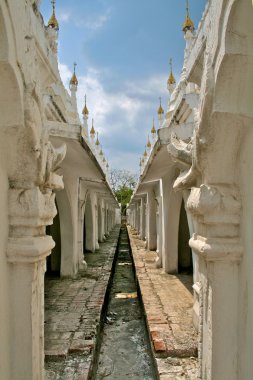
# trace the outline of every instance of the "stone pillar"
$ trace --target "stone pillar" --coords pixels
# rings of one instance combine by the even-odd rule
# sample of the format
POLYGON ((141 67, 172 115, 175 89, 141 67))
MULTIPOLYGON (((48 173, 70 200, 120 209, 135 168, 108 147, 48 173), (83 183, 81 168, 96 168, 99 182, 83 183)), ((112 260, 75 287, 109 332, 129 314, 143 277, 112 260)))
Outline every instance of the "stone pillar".
POLYGON ((152 190, 148 192, 147 197, 147 212, 146 216, 147 234, 147 249, 150 250, 156 250, 157 246, 157 241, 156 220, 156 207, 157 205, 154 193, 152 190))
POLYGON ((115 217, 115 210, 113 207, 112 212, 112 216, 113 228, 114 228, 116 223, 115 222, 116 218, 115 217))
POLYGON ((134 219, 133 217, 134 221, 134 228, 136 231, 137 233, 137 205, 138 204, 134 203, 134 209, 133 207, 134 213, 134 219))
POLYGON ((85 200, 83 199, 79 199, 78 202, 78 269, 82 269, 87 267, 87 265, 84 259, 84 255, 83 248, 84 244, 83 240, 83 236, 84 230, 83 232, 84 226, 84 212, 85 212, 84 208, 85 204, 85 200))
POLYGON ((101 217, 100 224, 101 222, 100 231, 99 241, 102 242, 104 241, 105 231, 105 219, 104 215, 105 211, 104 207, 104 203, 102 202, 101 206, 99 206, 101 211, 101 217))
POLYGON ((53 218, 57 213, 54 201, 55 196, 49 189, 43 194, 38 187, 29 189, 11 189, 9 193, 9 220, 10 228, 7 251, 7 260, 10 266, 11 279, 10 286, 11 323, 12 328, 11 333, 11 355, 12 359, 11 374, 11 380, 22 380, 33 379, 44 380, 43 368, 44 366, 44 275, 46 267, 46 258, 50 253, 55 244, 50 236, 45 236, 45 226, 53 223, 53 218))
POLYGON ((107 204, 105 217, 106 223, 106 233, 108 237, 109 234, 109 227, 108 212, 108 206, 107 204))
POLYGON ((228 185, 201 185, 201 188, 192 188, 187 205, 198 225, 198 233, 194 234, 190 241, 190 245, 199 258, 199 297, 200 309, 199 313, 200 339, 199 343, 200 371, 200 379, 214 380, 218 379, 229 380, 237 380, 238 341, 238 272, 243 250, 239 236, 240 216, 240 203, 236 188, 228 185))
POLYGON ((163 197, 160 196, 156 197, 157 205, 156 216, 156 220, 157 240, 157 250, 156 250, 158 255, 156 263, 157 268, 158 268, 162 267, 162 249, 163 235, 162 216, 162 198, 163 197))
POLYGON ((108 224, 109 234, 111 231, 111 211, 109 207, 108 212, 108 224))
POLYGON ((99 249, 99 244, 98 239, 99 241, 98 230, 98 204, 96 203, 95 207, 94 205, 95 211, 95 229, 94 233, 95 237, 95 248, 96 250, 99 249))
MULTIPOLYGON (((97 233, 97 216, 96 201, 96 197, 94 193, 90 193, 91 209, 92 226, 91 235, 91 246, 88 248, 94 253, 98 246, 97 233)), ((88 221, 85 222, 88 223, 88 221)))
POLYGON ((109 220, 109 207, 107 206, 106 218, 107 222, 107 235, 111 234, 110 233, 110 227, 109 223, 110 225, 109 220))
POLYGON ((143 240, 145 240, 146 234, 146 205, 145 198, 143 197, 141 198, 140 211, 140 238, 143 240))
POLYGON ((180 213, 182 201, 182 192, 175 192, 172 187, 172 180, 163 180, 162 184, 163 192, 163 238, 162 252, 163 262, 163 269, 168 273, 178 273, 178 237, 180 218, 180 213))
POLYGON ((138 234, 140 234, 140 204, 139 200, 136 204, 136 229, 138 234))
POLYGON ((133 223, 133 227, 136 231, 136 205, 134 204, 132 208, 132 217, 133 223))

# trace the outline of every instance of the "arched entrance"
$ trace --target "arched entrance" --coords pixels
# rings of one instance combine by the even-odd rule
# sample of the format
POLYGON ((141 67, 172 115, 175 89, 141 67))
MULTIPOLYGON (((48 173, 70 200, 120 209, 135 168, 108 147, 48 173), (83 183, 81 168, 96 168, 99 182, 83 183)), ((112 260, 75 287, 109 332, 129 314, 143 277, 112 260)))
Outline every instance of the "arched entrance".
POLYGON ((190 234, 185 206, 184 200, 182 200, 180 211, 179 223, 178 234, 178 273, 187 274, 193 274, 193 266, 192 253, 191 249, 189 245, 190 234))

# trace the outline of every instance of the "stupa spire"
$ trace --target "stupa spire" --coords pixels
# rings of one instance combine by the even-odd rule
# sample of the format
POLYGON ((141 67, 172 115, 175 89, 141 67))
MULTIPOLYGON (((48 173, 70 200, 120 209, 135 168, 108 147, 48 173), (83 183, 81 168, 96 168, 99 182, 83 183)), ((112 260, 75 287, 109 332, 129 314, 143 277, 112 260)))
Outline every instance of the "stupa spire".
POLYGON ((171 94, 174 90, 176 85, 176 81, 174 76, 173 73, 172 59, 171 57, 169 62, 170 68, 170 73, 167 83, 167 87, 170 93, 171 94))
POLYGON ((194 24, 189 15, 189 4, 188 0, 186 0, 186 16, 183 26, 183 30, 185 34, 189 29, 192 33, 195 29, 194 24))
POLYGON ((56 30, 59 30, 59 25, 55 15, 55 0, 51 0, 52 6, 52 13, 51 17, 48 22, 48 27, 56 30))

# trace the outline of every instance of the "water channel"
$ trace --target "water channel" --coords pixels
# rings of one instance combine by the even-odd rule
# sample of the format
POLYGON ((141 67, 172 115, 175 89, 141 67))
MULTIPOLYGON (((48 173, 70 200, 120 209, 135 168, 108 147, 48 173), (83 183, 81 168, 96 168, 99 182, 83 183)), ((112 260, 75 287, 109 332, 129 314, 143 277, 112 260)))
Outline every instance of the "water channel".
POLYGON ((113 380, 122 380, 126 379, 143 380, 154 380, 158 378, 148 335, 142 304, 138 294, 137 285, 131 255, 127 231, 126 227, 122 227, 121 229, 115 267, 115 271, 109 296, 109 301, 101 338, 101 346, 99 354, 96 374, 94 376, 94 380, 100 380, 104 379, 113 380))

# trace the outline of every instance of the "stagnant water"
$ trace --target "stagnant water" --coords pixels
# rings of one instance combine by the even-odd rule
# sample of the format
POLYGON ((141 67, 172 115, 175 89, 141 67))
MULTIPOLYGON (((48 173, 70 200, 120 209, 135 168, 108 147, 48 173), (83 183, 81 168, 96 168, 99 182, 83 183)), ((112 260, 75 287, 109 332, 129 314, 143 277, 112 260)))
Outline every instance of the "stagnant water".
POLYGON ((134 271, 131 257, 127 231, 124 226, 121 230, 118 250, 115 268, 115 272, 109 297, 109 302, 102 335, 101 347, 98 359, 98 365, 94 380, 100 380, 104 379, 113 380, 122 380, 126 379, 143 380, 152 380, 157 379, 156 371, 149 340, 141 302, 137 295, 137 288, 134 271))

